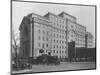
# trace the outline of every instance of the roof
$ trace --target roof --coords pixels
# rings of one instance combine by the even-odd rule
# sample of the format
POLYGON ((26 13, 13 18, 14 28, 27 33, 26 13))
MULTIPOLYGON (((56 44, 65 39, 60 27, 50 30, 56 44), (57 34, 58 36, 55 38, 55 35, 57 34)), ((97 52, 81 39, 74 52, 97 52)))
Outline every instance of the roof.
POLYGON ((76 17, 69 14, 63 11, 63 13, 62 11, 59 15, 58 13, 58 16, 65 14, 75 19, 76 19, 76 17))
POLYGON ((44 20, 49 22, 49 20, 43 16, 33 13, 31 13, 27 16, 32 15, 32 17, 37 17, 44 20))
POLYGON ((28 18, 30 17, 24 16, 19 27, 19 31, 20 30, 25 22, 28 22, 26 23, 30 22, 30 19, 28 18))
POLYGON ((58 18, 65 20, 65 19, 59 16, 54 14, 55 13, 48 12, 48 13, 43 16, 49 18, 49 15, 52 15, 58 18))
POLYGON ((82 27, 86 28, 86 27, 78 23, 75 24, 78 25, 82 27))
POLYGON ((86 32, 86 33, 88 37, 89 38, 93 38, 93 36, 90 32, 86 32))
POLYGON ((45 18, 44 16, 40 16, 40 15, 33 13, 31 13, 23 17, 22 21, 20 25, 19 30, 21 29, 23 24, 26 22, 30 22, 30 19, 31 17, 38 18, 50 23, 49 19, 45 18))

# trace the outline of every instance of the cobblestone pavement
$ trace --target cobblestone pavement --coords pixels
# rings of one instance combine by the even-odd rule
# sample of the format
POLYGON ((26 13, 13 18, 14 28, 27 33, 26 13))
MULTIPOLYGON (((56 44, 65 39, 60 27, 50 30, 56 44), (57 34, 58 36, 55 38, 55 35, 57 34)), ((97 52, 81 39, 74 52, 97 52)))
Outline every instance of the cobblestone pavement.
POLYGON ((24 70, 20 71, 12 72, 15 73, 26 73, 29 72, 27 73, 32 72, 39 72, 52 71, 66 70, 72 70, 85 69, 91 69, 95 68, 95 63, 93 62, 71 62, 73 63, 65 62, 61 62, 61 64, 59 65, 34 65, 33 64, 32 69, 29 70, 29 69, 24 70))

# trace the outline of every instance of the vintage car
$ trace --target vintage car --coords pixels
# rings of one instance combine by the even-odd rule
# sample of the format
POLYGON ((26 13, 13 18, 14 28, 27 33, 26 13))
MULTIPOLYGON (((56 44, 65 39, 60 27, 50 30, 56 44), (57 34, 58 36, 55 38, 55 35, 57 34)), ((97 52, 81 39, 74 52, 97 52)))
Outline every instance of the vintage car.
POLYGON ((44 55, 38 56, 35 60, 36 64, 45 64, 49 65, 52 64, 56 64, 54 65, 60 64, 60 62, 57 56, 51 56, 46 54, 42 54, 44 55))

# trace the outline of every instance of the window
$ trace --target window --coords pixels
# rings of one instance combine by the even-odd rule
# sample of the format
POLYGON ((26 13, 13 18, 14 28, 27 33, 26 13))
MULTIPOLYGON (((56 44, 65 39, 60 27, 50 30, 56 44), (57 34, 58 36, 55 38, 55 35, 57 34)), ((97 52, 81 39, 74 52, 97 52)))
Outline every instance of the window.
POLYGON ((58 38, 58 33, 57 36, 58 38))
POLYGON ((65 51, 65 53, 66 55, 67 51, 65 51))
POLYGON ((67 42, 65 40, 65 44, 67 44, 67 42))
POLYGON ((65 40, 66 38, 68 36, 65 36, 65 40))
POLYGON ((42 40, 44 41, 45 39, 43 36, 42 40))
POLYGON ((61 34, 60 37, 61 39, 61 34))
POLYGON ((39 48, 40 47, 40 43, 38 43, 39 48))
POLYGON ((63 29, 63 35, 65 31, 63 29))
POLYGON ((58 54, 58 51, 57 52, 58 54))
POLYGON ((61 39, 60 42, 61 44, 61 39))
POLYGON ((57 47, 58 49, 58 44, 57 47))
POLYGON ((61 37, 64 38, 64 36, 61 37))
POLYGON ((55 40, 54 38, 54 42, 55 44, 55 40))
POLYGON ((65 29, 67 29, 67 26, 65 26, 65 29))
POLYGON ((54 36, 55 38, 55 34, 54 32, 54 36))
POLYGON ((46 47, 48 47, 48 44, 46 44, 46 47))
POLYGON ((46 39, 48 42, 48 37, 46 39))
POLYGON ((64 49, 64 46, 62 46, 62 49, 64 49))
POLYGON ((57 28, 57 32, 59 32, 59 30, 57 28))
POLYGON ((53 53, 55 53, 55 50, 53 50, 53 53))
POLYGON ((52 33, 49 35, 52 36, 52 33))
POLYGON ((61 53, 61 51, 58 52, 61 53))
POLYGON ((61 46, 60 47, 61 49, 61 46))
POLYGON ((47 49, 46 52, 48 52, 47 49))
POLYGON ((58 44, 58 39, 57 42, 58 44))
POLYGON ((73 28, 73 25, 70 26, 73 28))
POLYGON ((42 45, 42 48, 44 48, 44 42, 42 45))
POLYGON ((64 43, 64 41, 61 42, 64 43))
POLYGON ((48 31, 47 30, 47 35, 49 35, 48 31))
POLYGON ((63 54, 63 51, 62 52, 63 54))
POLYGON ((45 34, 45 31, 43 29, 43 34, 45 34))
POLYGON ((60 27, 61 29, 61 24, 60 27))
POLYGON ((59 33, 58 35, 58 39, 60 37, 59 33))
POLYGON ((64 28, 64 26, 61 27, 64 28))
POLYGON ((66 45, 65 48, 66 50, 66 45))
POLYGON ((55 49, 55 44, 54 47, 55 49))
POLYGON ((40 29, 38 31, 40 34, 40 29))
POLYGON ((38 40, 40 40, 40 36, 39 35, 38 40))

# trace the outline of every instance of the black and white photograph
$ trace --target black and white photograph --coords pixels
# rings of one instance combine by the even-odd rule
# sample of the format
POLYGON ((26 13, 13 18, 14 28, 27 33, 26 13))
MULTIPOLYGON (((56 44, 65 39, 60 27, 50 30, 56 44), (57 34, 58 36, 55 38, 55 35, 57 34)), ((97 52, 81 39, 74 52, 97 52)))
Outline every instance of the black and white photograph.
POLYGON ((88 5, 74 4, 45 2, 29 1, 12 0, 11 3, 11 74, 28 74, 51 72, 75 71, 82 70, 95 70, 96 68, 96 6, 94 5, 88 5))

